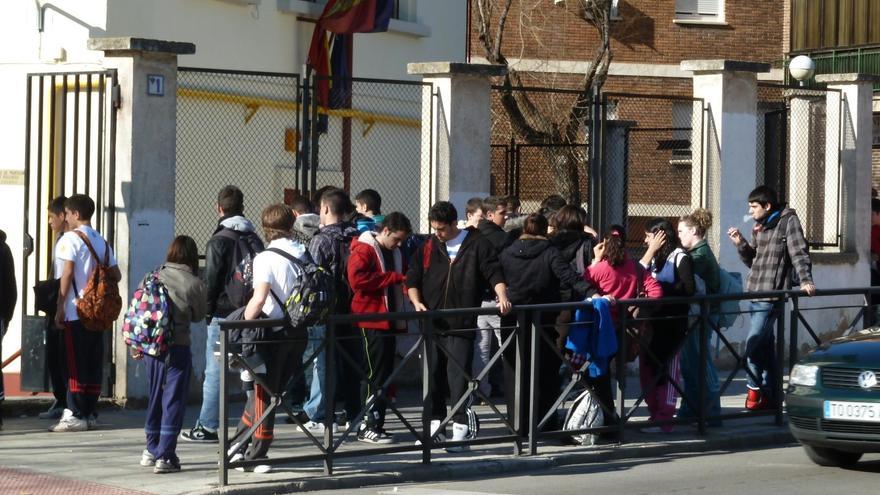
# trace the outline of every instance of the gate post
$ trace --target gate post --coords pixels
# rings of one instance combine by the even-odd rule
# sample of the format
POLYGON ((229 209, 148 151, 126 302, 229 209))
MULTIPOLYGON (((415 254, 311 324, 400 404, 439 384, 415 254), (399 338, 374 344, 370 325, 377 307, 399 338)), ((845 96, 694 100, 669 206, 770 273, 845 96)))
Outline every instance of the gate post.
MULTIPOLYGON (((115 238, 109 240, 114 247, 122 274, 120 292, 125 302, 147 271, 164 261, 165 252, 175 233, 175 204, 177 55, 196 53, 194 44, 127 37, 114 38, 91 38, 88 42, 89 50, 103 51, 105 64, 117 70, 118 94, 113 94, 113 105, 117 107, 116 147, 108 151, 115 154, 115 173, 111 171, 108 185, 117 205, 116 226, 115 238)), ((136 363, 128 358, 128 351, 122 339, 114 338, 113 350, 116 366, 115 398, 121 400, 134 397, 147 397, 147 384, 144 378, 135 379, 136 363)))
POLYGON ((734 246, 726 238, 727 227, 735 226, 744 231, 743 215, 747 210, 746 202, 749 192, 754 188, 757 174, 757 73, 770 71, 770 64, 727 60, 692 60, 681 62, 681 69, 693 73, 693 95, 705 102, 706 119, 702 131, 704 135, 691 138, 696 142, 701 139, 704 144, 704 159, 703 189, 706 193, 706 207, 711 210, 716 219, 706 237, 719 244, 711 246, 718 255, 720 265, 732 267, 742 266, 734 246))
POLYGON ((490 102, 491 77, 502 76, 508 71, 505 66, 448 62, 408 63, 408 73, 422 75, 424 81, 432 84, 437 96, 424 94, 423 98, 432 98, 431 107, 433 112, 423 112, 422 126, 431 128, 431 133, 422 132, 422 179, 419 222, 419 232, 428 232, 427 215, 432 201, 447 200, 453 203, 463 216, 466 201, 473 196, 486 197, 490 191, 490 129, 491 125, 490 102))

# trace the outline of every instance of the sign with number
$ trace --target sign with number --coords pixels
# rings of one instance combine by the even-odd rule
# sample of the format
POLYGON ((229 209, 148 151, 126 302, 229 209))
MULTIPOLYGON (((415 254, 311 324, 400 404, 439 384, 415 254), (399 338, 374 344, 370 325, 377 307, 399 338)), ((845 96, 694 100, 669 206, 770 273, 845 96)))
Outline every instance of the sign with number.
POLYGON ((153 96, 164 96, 164 75, 149 74, 147 77, 147 94, 153 96))

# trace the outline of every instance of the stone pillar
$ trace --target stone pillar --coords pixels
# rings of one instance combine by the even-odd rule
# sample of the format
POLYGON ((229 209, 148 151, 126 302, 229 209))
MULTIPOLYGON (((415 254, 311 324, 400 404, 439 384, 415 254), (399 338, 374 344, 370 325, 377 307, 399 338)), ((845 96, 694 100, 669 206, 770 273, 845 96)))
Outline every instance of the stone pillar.
MULTIPOLYGON (((830 91, 826 93, 828 124, 826 132, 826 153, 839 153, 841 194, 840 214, 842 239, 841 251, 858 253, 859 264, 865 263, 864 275, 858 280, 851 280, 849 286, 869 286, 867 265, 870 261, 871 189, 872 177, 872 108, 873 84, 880 81, 880 76, 861 74, 827 74, 815 76, 818 82, 827 84, 830 91), (831 117, 839 114, 839 119, 831 117)), ((826 211, 830 215, 838 212, 835 204, 826 202, 826 211)), ((835 171, 826 168, 826 198, 830 194, 828 190, 829 174, 837 175, 835 171)), ((832 182, 837 185, 838 179, 832 182)))
MULTIPOLYGON (((119 88, 115 156, 115 175, 112 186, 115 192, 116 228, 114 244, 122 275, 120 290, 125 303, 146 272, 163 262, 166 250, 174 236, 176 147, 177 69, 177 55, 196 53, 194 44, 125 37, 121 38, 91 38, 87 48, 104 52, 105 65, 118 71, 119 88)), ((142 366, 130 359, 124 341, 116 336, 112 351, 115 355, 116 371, 115 395, 117 399, 142 398, 148 395, 146 377, 142 366)))
POLYGON ((432 112, 423 112, 422 125, 431 128, 431 133, 422 133, 422 179, 419 222, 417 227, 420 232, 428 232, 427 214, 432 202, 447 200, 454 204, 463 219, 466 200, 474 196, 485 197, 490 193, 490 132, 491 126, 490 95, 491 77, 506 75, 506 66, 445 62, 408 63, 408 73, 422 75, 424 81, 432 84, 434 89, 431 104, 432 112))
MULTIPOLYGON (((708 239, 722 266, 745 273, 746 269, 739 259, 735 247, 726 239, 726 231, 731 226, 740 228, 748 236, 747 228, 752 224, 743 222, 743 215, 747 213, 747 196, 755 186, 757 159, 757 73, 770 71, 770 64, 727 60, 693 60, 681 62, 681 70, 693 72, 694 97, 702 98, 707 112, 702 139, 704 146, 703 154, 705 203, 715 218, 708 239)), ((699 140, 702 136, 694 136, 693 141, 699 140)))

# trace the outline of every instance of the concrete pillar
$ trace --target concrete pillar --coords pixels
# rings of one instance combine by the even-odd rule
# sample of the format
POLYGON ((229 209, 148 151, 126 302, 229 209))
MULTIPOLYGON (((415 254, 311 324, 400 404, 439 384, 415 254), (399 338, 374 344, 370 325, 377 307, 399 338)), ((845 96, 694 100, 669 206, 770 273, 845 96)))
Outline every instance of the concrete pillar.
POLYGON ((747 213, 747 195, 755 186, 757 159, 757 73, 770 71, 770 64, 727 60, 693 60, 681 62, 681 70, 693 72, 694 96, 703 100, 707 112, 702 136, 693 136, 694 143, 702 137, 705 173, 703 181, 707 208, 711 210, 715 218, 708 239, 722 266, 735 271, 746 272, 733 245, 726 240, 726 230, 732 226, 740 228, 747 236, 750 225, 743 222, 743 215, 747 213))
MULTIPOLYGON (((115 175, 112 186, 115 192, 116 216, 115 248, 123 278, 119 287, 125 302, 146 272, 163 262, 166 250, 174 236, 176 147, 177 69, 177 55, 196 53, 194 44, 125 37, 121 38, 91 38, 88 43, 88 49, 103 51, 106 66, 117 69, 119 88, 115 157, 115 175)), ((143 367, 129 358, 127 349, 121 338, 115 337, 112 351, 115 355, 116 371, 115 395, 118 400, 147 397, 147 382, 143 367)))
POLYGON ((447 200, 454 204, 463 219, 465 202, 473 196, 486 197, 490 191, 490 132, 491 126, 490 95, 491 77, 506 75, 506 66, 444 62, 408 63, 408 73, 422 75, 424 81, 432 84, 434 89, 431 104, 432 112, 423 113, 422 125, 431 128, 431 133, 422 133, 422 177, 419 224, 417 228, 422 232, 428 232, 427 214, 432 201, 447 200))
MULTIPOLYGON (((866 267, 860 280, 850 280, 850 286, 869 286, 867 265, 870 261, 871 188, 872 178, 872 106, 873 84, 880 81, 880 76, 861 74, 828 74, 815 76, 818 82, 827 84, 829 91, 826 95, 828 122, 826 152, 839 153, 841 194, 840 214, 842 239, 841 251, 858 253, 859 263, 866 267), (839 113, 839 119, 830 117, 839 113)), ((826 165, 826 198, 828 198, 828 174, 837 174, 826 165)), ((836 205, 826 201, 826 211, 833 209, 829 214, 838 212, 836 205)), ((831 198, 836 198, 836 190, 831 198)))

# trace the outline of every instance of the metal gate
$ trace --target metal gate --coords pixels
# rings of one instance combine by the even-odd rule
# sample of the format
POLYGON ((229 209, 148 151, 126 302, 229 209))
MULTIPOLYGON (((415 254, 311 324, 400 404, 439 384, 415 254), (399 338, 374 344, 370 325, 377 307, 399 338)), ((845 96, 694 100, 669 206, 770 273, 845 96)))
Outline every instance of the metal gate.
MULTIPOLYGON (((52 260, 55 239, 45 219, 49 202, 60 195, 86 194, 95 201, 96 210, 92 220, 93 225, 113 246, 115 234, 115 158, 116 116, 119 94, 116 70, 79 72, 36 73, 27 75, 23 227, 25 250, 21 284, 22 330, 22 360, 21 377, 23 390, 49 391, 49 383, 44 361, 44 318, 35 311, 30 292, 36 282, 53 277, 52 260)), ((115 378, 111 352, 105 352, 103 395, 110 395, 115 378)), ((105 349, 111 349, 112 332, 106 332, 105 349)))

